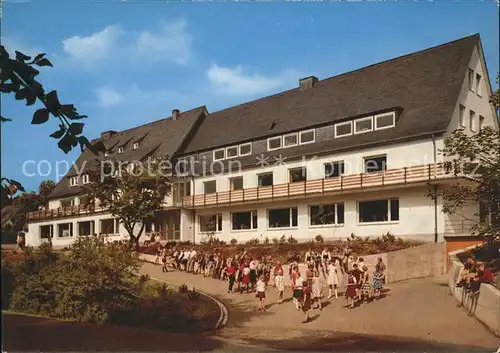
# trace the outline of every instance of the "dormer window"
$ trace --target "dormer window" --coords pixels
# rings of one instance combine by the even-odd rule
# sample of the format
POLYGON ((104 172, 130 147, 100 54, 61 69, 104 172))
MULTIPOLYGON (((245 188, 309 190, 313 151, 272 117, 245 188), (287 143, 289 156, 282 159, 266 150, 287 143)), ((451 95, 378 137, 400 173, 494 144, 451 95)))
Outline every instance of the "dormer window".
POLYGON ((335 137, 340 137, 345 136, 352 135, 352 121, 347 121, 349 122, 340 123, 336 124, 335 127, 335 137))
POLYGON ((393 112, 388 112, 390 113, 386 113, 380 114, 375 116, 375 130, 390 128, 395 126, 395 113, 393 112))
POLYGON ((79 184, 78 177, 79 176, 74 176, 69 178, 69 182, 70 186, 77 186, 79 184))
POLYGON ((223 147, 222 149, 218 149, 213 151, 213 160, 215 161, 219 160, 223 160, 225 157, 225 150, 223 147))
POLYGON ((234 158, 238 157, 238 146, 234 146, 226 148, 226 157, 227 159, 234 158))
POLYGON ((137 150, 139 147, 139 143, 137 142, 136 141, 133 145, 133 150, 137 150))
POLYGON ((268 151, 279 149, 281 148, 281 144, 282 140, 281 136, 277 136, 279 137, 268 138, 267 142, 268 144, 268 151))
POLYGON ((118 152, 117 150, 118 154, 119 154, 123 153, 123 149, 124 151, 123 147, 118 147, 118 152))
POLYGON ((312 143, 315 142, 315 130, 313 129, 310 130, 302 131, 299 133, 299 143, 302 144, 312 143))
POLYGON ((372 117, 368 117, 364 118, 358 119, 354 121, 355 129, 355 134, 368 132, 373 130, 373 121, 372 117))
POLYGON ((87 184, 90 183, 90 179, 88 174, 83 174, 82 177, 82 182, 83 184, 87 184))
POLYGON ((293 134, 284 135, 283 138, 283 146, 284 148, 288 147, 292 147, 298 145, 298 134, 296 133, 291 133, 293 134))

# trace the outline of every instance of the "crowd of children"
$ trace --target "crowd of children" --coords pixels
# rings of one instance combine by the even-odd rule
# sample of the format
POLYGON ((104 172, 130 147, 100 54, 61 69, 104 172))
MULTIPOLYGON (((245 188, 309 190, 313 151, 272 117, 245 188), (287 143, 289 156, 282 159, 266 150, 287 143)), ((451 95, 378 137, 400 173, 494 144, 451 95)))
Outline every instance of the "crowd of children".
MULTIPOLYGON (((342 288, 345 280, 345 306, 352 309, 357 302, 369 301, 380 296, 385 280, 385 266, 380 258, 371 277, 362 257, 352 256, 348 253, 338 254, 331 254, 326 247, 321 253, 308 251, 304 258, 307 268, 304 274, 299 273, 298 262, 291 262, 288 275, 291 285, 293 302, 296 309, 304 312, 305 317, 303 322, 309 322, 309 312, 312 308, 322 310, 323 291, 325 280, 328 287, 328 299, 339 296, 339 288, 342 288)), ((266 311, 266 289, 272 277, 277 295, 277 303, 282 304, 284 300, 285 282, 283 267, 278 260, 275 264, 270 256, 255 258, 246 252, 237 253, 232 256, 224 255, 217 250, 198 253, 194 248, 190 249, 159 249, 157 255, 156 262, 163 261, 163 271, 168 271, 169 267, 179 270, 227 281, 228 285, 227 289, 228 293, 255 293, 258 303, 258 311, 266 311)))

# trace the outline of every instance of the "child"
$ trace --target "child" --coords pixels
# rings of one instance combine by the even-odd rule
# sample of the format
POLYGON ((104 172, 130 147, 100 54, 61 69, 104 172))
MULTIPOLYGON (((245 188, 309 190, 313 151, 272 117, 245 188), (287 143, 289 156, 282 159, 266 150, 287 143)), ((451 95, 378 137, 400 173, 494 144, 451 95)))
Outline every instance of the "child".
POLYGON ((322 302, 321 304, 322 297, 323 283, 323 279, 320 275, 319 271, 315 271, 314 276, 312 282, 312 298, 313 302, 318 309, 322 311, 322 302))
POLYGON ((305 315, 305 320, 301 323, 305 323, 309 322, 309 312, 311 305, 311 291, 309 287, 308 286, 306 281, 304 281, 303 284, 301 303, 302 311, 303 311, 305 315))
POLYGON ((328 266, 328 275, 327 282, 329 286, 329 293, 328 298, 329 300, 332 296, 332 290, 334 290, 335 299, 336 298, 338 298, 338 291, 337 289, 339 285, 339 279, 338 268, 330 261, 329 265, 328 266))
POLYGON ((265 308, 265 285, 264 278, 262 275, 257 282, 256 285, 256 296, 258 299, 258 310, 263 312, 266 311, 265 308))
POLYGON ((226 273, 228 277, 228 293, 232 293, 233 291, 233 287, 235 282, 236 276, 236 270, 234 264, 230 263, 227 268, 226 271, 226 273))
POLYGON ((354 277, 353 271, 349 271, 348 273, 347 286, 345 297, 346 307, 354 308, 355 296, 356 298, 357 282, 355 276, 354 277), (348 305, 350 301, 351 305, 348 305))
POLYGON ((296 271, 296 278, 293 293, 294 302, 296 307, 296 310, 300 310, 300 303, 302 302, 303 296, 303 283, 305 282, 298 271, 297 269, 296 271))
POLYGON ((162 261, 163 265, 162 270, 162 272, 168 272, 167 265, 167 255, 166 251, 163 252, 162 261))
POLYGON ((250 269, 247 263, 245 266, 243 270, 242 282, 242 286, 240 290, 241 295, 245 289, 248 294, 250 287, 251 283, 250 278, 250 269))
POLYGON ((161 247, 158 247, 156 253, 155 264, 159 264, 160 260, 160 258, 162 255, 162 251, 161 247))
POLYGON ((274 279, 276 289, 278 294, 278 302, 279 304, 283 303, 284 284, 284 280, 283 271, 284 270, 280 269, 275 277, 275 281, 274 279))
POLYGON ((373 274, 373 288, 374 294, 376 298, 380 298, 379 297, 383 288, 383 271, 382 273, 381 268, 378 263, 375 268, 375 270, 373 274))
POLYGON ((369 278, 368 268, 365 264, 362 268, 363 272, 362 278, 361 293, 361 301, 367 300, 367 301, 371 299, 371 295, 372 291, 371 284, 369 278))

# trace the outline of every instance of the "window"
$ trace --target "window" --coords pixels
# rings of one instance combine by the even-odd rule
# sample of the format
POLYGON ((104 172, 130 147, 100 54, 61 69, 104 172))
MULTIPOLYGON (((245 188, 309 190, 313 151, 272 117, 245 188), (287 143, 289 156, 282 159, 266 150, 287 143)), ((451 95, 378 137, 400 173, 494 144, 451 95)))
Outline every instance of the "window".
POLYGON ((259 187, 272 186, 273 184, 273 173, 272 172, 268 173, 258 174, 258 185, 259 187))
POLYGON ((355 133, 361 133, 368 132, 373 130, 373 118, 371 117, 366 117, 368 118, 364 118, 358 119, 354 121, 355 129, 355 133))
POLYGON ((362 201, 358 202, 359 223, 363 223, 378 222, 399 221, 399 201, 396 197, 396 199, 368 201, 362 201))
POLYGON ((73 224, 71 223, 61 223, 63 224, 58 224, 58 237, 62 238, 67 237, 72 237, 73 235, 73 224))
POLYGON ((484 127, 484 123, 485 119, 483 115, 482 117, 480 114, 479 119, 479 131, 481 131, 484 127))
POLYGON ((379 156, 365 157, 364 160, 364 172, 367 173, 383 171, 387 169, 387 158, 384 154, 383 156, 379 156))
POLYGON ((118 153, 120 154, 123 153, 124 149, 123 147, 119 147, 118 149, 118 153))
POLYGON ((42 239, 46 239, 53 238, 54 233, 53 230, 53 225, 42 225, 44 226, 40 226, 40 238, 42 239))
POLYGON ((71 176, 69 180, 70 186, 77 186, 79 183, 78 176, 73 176, 72 178, 71 176))
POLYGON ((344 204, 330 204, 328 205, 315 205, 309 207, 310 225, 313 226, 321 225, 342 224, 344 223, 344 204))
POLYGON ((375 130, 378 130, 393 127, 395 126, 395 113, 393 112, 389 112, 391 113, 387 113, 376 115, 375 118, 375 130))
POLYGON ((232 213, 232 230, 258 229, 258 222, 257 211, 250 211, 248 212, 236 212, 232 213))
POLYGON ((278 228, 293 227, 297 227, 298 218, 297 211, 297 207, 291 207, 293 208, 272 209, 268 211, 268 216, 269 228, 278 228))
POLYGON ((299 136, 300 144, 304 144, 311 143, 315 142, 315 131, 313 128, 312 130, 302 131, 299 134, 299 136))
POLYGON ((337 161, 333 162, 324 164, 325 178, 336 177, 343 175, 345 171, 344 166, 344 162, 342 161, 337 161))
POLYGON ((283 138, 283 146, 284 148, 298 145, 298 134, 296 133, 292 134, 284 135, 283 138))
POLYGON ((83 184, 87 184, 90 183, 90 179, 88 174, 83 174, 82 176, 82 180, 83 184))
POLYGON ((136 141, 133 145, 133 150, 137 150, 139 147, 139 143, 137 142, 136 141))
POLYGON ((104 219, 100 221, 100 234, 103 235, 107 235, 118 234, 119 232, 119 223, 117 219, 111 219, 113 218, 109 219, 104 219))
POLYGON ((475 112, 471 110, 470 111, 469 118, 470 130, 474 132, 476 131, 475 116, 475 112))
POLYGON ((239 146, 239 154, 240 156, 244 156, 252 154, 252 143, 247 143, 239 146))
POLYGON ((301 167, 297 168, 289 169, 289 182, 297 182, 306 181, 307 179, 307 168, 305 167, 301 167))
POLYGON ((243 188, 243 177, 236 177, 230 179, 230 190, 233 191, 238 190, 242 190, 243 188))
POLYGON ((460 105, 459 108, 459 117, 460 125, 465 128, 466 127, 465 112, 465 107, 462 105, 460 105))
POLYGON ((65 199, 61 199, 60 201, 62 209, 63 208, 67 208, 73 206, 74 206, 75 203, 74 198, 69 198, 65 199))
POLYGON ((268 151, 275 150, 281 148, 281 138, 279 135, 278 137, 268 138, 267 142, 268 144, 268 151))
POLYGON ((78 236, 88 236, 94 234, 94 221, 86 221, 82 222, 78 222, 78 236))
POLYGON ((481 95, 481 75, 477 74, 476 75, 476 80, 475 84, 476 92, 480 97, 481 95))
POLYGON ((225 149, 218 149, 213 151, 213 160, 221 160, 225 158, 225 149))
POLYGON ((176 166, 176 173, 179 174, 186 174, 189 168, 189 164, 187 160, 183 158, 182 159, 178 159, 176 166))
POLYGON ((203 183, 204 187, 204 193, 206 194, 215 193, 216 191, 216 180, 211 180, 213 181, 208 181, 203 183))
POLYGON ((226 158, 234 158, 238 157, 238 146, 234 146, 226 148, 226 158))
POLYGON ((218 232, 222 231, 222 214, 213 214, 209 215, 200 215, 199 218, 199 231, 202 232, 218 232))
POLYGON ((335 137, 339 137, 351 135, 352 133, 352 122, 350 121, 348 122, 340 123, 335 125, 335 137))
POLYGON ((468 83, 469 89, 470 91, 474 91, 474 71, 472 69, 468 69, 468 83))

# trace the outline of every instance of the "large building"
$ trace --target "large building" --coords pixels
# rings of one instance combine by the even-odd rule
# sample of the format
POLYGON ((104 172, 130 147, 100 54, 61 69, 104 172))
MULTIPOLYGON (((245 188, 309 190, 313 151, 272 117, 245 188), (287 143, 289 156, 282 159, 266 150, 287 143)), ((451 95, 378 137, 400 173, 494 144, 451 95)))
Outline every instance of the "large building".
MULTIPOLYGON (((471 224, 468 220, 481 217, 480 204, 470 204, 459 214, 449 216, 442 213, 442 199, 428 197, 429 191, 438 192, 458 179, 444 172, 439 151, 444 145, 444 139, 459 128, 472 135, 486 126, 499 127, 496 112, 488 100, 492 92, 479 35, 475 35, 322 80, 312 77, 300 79, 297 88, 213 113, 202 107, 184 112, 174 110, 169 118, 120 132, 109 131, 102 133, 100 139, 108 149, 99 159, 113 158, 123 161, 143 160, 154 155, 168 155, 176 165, 174 188, 154 222, 146 225, 146 236, 158 232, 164 240, 201 241, 210 235, 226 241, 235 239, 240 243, 255 238, 261 240, 292 236, 299 240, 313 239, 317 234, 327 238, 344 238, 352 234, 359 236, 379 236, 388 232, 396 236, 427 241, 441 241, 444 236, 468 235, 471 224)), ((50 198, 49 209, 29 214, 28 245, 36 245, 52 236, 53 245, 67 245, 79 236, 106 234, 112 239, 126 238, 126 230, 104 209, 87 210, 83 185, 89 182, 85 169, 97 162, 91 152, 84 151, 70 172, 59 182, 50 198)))

